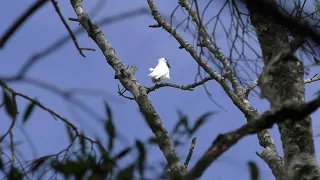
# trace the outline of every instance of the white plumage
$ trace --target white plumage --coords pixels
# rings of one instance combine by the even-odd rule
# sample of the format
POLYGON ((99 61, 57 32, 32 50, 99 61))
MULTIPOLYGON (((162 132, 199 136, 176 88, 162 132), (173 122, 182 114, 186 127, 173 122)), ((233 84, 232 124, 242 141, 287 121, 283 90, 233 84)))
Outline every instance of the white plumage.
POLYGON ((158 58, 158 63, 156 67, 154 68, 149 68, 149 72, 150 71, 152 72, 148 75, 151 79, 153 83, 162 82, 163 80, 170 79, 169 70, 170 66, 165 58, 160 58, 159 60, 158 58))

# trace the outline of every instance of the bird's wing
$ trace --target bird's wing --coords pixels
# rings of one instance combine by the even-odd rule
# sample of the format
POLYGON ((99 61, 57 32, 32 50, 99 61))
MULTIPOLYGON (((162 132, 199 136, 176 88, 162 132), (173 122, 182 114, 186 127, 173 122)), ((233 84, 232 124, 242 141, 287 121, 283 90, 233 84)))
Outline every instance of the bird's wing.
POLYGON ((165 76, 165 78, 170 79, 169 71, 165 76))
POLYGON ((154 71, 156 75, 155 74, 155 78, 159 79, 160 78, 166 75, 169 71, 168 67, 164 66, 162 66, 158 68, 156 72, 156 70, 154 71))
POLYGON ((149 71, 153 72, 154 70, 154 68, 149 68, 149 71))

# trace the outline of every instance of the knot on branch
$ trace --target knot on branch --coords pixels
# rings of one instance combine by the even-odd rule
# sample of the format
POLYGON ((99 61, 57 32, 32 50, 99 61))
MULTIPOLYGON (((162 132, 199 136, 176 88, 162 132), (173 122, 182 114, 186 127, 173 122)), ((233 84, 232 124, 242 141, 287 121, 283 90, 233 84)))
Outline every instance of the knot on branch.
POLYGON ((301 179, 319 179, 320 177, 320 169, 317 162, 315 155, 306 153, 300 153, 290 159, 287 163, 287 178, 288 180, 301 179))
POLYGON ((98 28, 99 30, 99 27, 93 23, 87 13, 82 13, 78 15, 78 19, 80 24, 81 25, 87 30, 88 36, 89 37, 93 35, 98 28))
POLYGON ((116 73, 114 77, 114 79, 124 78, 135 77, 137 69, 137 67, 135 66, 130 66, 128 65, 126 69, 120 69, 120 71, 116 71, 115 73, 116 73))

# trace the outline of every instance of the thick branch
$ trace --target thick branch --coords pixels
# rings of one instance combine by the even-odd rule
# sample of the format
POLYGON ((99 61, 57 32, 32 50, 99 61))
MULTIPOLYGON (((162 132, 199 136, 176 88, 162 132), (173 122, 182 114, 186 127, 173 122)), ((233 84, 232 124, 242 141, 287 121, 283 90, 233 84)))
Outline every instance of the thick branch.
MULTIPOLYGON (((250 102, 244 97, 243 92, 245 92, 241 89, 242 93, 236 95, 233 90, 229 86, 228 82, 219 74, 206 64, 206 62, 201 59, 198 55, 196 51, 193 46, 188 43, 162 18, 155 5, 153 0, 147 0, 153 16, 155 20, 156 20, 158 24, 152 27, 161 27, 173 36, 180 44, 180 46, 188 51, 189 53, 202 68, 215 80, 219 83, 235 105, 241 110, 247 119, 248 122, 250 122, 257 118, 259 115, 255 109, 255 108, 251 106, 250 102)), ((267 129, 258 133, 258 137, 260 145, 265 148, 269 147, 273 151, 276 156, 268 157, 273 159, 268 159, 265 161, 270 161, 278 158, 278 154, 276 148, 272 139, 267 129)))
POLYGON ((171 172, 171 176, 180 176, 185 172, 185 168, 179 159, 176 153, 167 131, 164 127, 162 122, 159 116, 148 98, 147 91, 142 85, 140 85, 136 78, 130 69, 127 69, 122 61, 117 56, 113 47, 107 40, 101 29, 97 25, 93 23, 88 15, 84 11, 82 7, 82 0, 71 0, 71 3, 75 11, 78 16, 79 21, 82 27, 86 29, 88 34, 95 42, 99 47, 103 53, 106 58, 107 62, 115 71, 115 75, 119 80, 124 88, 131 92, 140 109, 140 110, 145 117, 147 123, 155 135, 157 140, 158 145, 166 159, 171 172))
POLYGON ((211 146, 207 152, 200 159, 187 175, 187 179, 195 179, 199 178, 209 165, 227 150, 235 144, 241 139, 246 136, 251 134, 255 134, 265 129, 270 128, 276 123, 282 122, 289 118, 292 121, 300 121, 314 112, 320 107, 320 95, 318 98, 308 103, 304 103, 300 105, 298 105, 293 102, 284 103, 280 110, 276 110, 272 109, 264 113, 258 118, 250 122, 238 129, 234 131, 224 134, 219 135, 213 142, 211 146))
MULTIPOLYGON (((260 1, 252 0, 247 0, 247 7, 250 13, 250 17, 251 23, 254 27, 257 35, 262 52, 263 61, 265 65, 263 73, 259 78, 258 83, 262 95, 270 101, 272 109, 273 108, 281 107, 283 103, 288 100, 292 101, 296 104, 304 104, 305 100, 304 69, 304 66, 300 60, 292 53, 301 43, 303 38, 293 43, 289 43, 289 38, 287 33, 287 29, 284 28, 286 22, 279 23, 278 18, 282 18, 278 16, 275 16, 274 11, 272 11, 260 1)), ((310 117, 306 117, 303 121, 292 121, 288 120, 277 123, 281 135, 282 145, 284 153, 284 157, 286 164, 283 168, 283 172, 287 172, 287 162, 292 158, 302 153, 314 154, 315 152, 314 141, 312 135, 312 122, 310 117)), ((277 180, 281 180, 286 179, 286 173, 279 174, 275 174, 277 167, 272 166, 270 167, 277 180)), ((276 5, 276 1, 272 0, 267 2, 276 5)), ((300 37, 305 35, 297 33, 300 37)), ((310 175, 306 171, 305 175, 310 175)), ((309 166, 307 163, 305 166, 309 166)))
POLYGON ((298 19, 294 18, 297 16, 291 16, 280 11, 275 1, 265 0, 256 0, 256 7, 259 8, 259 12, 264 16, 268 16, 273 18, 271 19, 278 24, 287 28, 291 31, 305 37, 309 37, 318 44, 320 44, 320 33, 316 31, 317 29, 318 28, 313 28, 309 21, 305 19, 298 19))

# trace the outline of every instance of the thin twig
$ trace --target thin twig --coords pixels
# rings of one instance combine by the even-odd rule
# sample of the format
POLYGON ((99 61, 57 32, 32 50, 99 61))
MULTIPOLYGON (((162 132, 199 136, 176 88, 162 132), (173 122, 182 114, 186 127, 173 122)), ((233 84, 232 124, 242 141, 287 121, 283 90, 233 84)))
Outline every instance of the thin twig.
POLYGON ((69 33, 69 34, 73 41, 76 47, 80 54, 84 57, 87 57, 83 54, 82 50, 88 50, 95 51, 94 49, 90 48, 80 48, 80 47, 76 38, 74 34, 64 18, 58 6, 58 4, 56 0, 51 0, 52 3, 61 20, 65 26, 69 33))
POLYGON ((34 13, 45 4, 48 0, 37 0, 39 1, 35 1, 33 5, 31 6, 18 18, 16 20, 13 24, 13 25, 8 28, 5 32, 4 34, 0 39, 0 49, 4 47, 5 44, 9 39, 24 22, 34 13))
POLYGON ((11 93, 14 95, 19 96, 30 101, 42 109, 46 111, 50 114, 53 115, 64 122, 65 123, 75 131, 77 131, 78 128, 70 122, 68 120, 57 113, 43 105, 38 101, 28 96, 21 93, 17 92, 11 88, 7 86, 4 86, 4 83, 0 83, 0 85, 6 89, 11 93))
POLYGON ((197 138, 195 136, 192 140, 188 155, 184 164, 186 169, 187 169, 188 165, 190 161, 195 147, 197 138))
MULTIPOLYGON (((246 98, 248 98, 249 93, 257 86, 258 82, 258 80, 256 80, 245 89, 245 93, 244 93, 246 98)), ((319 81, 320 79, 320 75, 318 74, 314 75, 313 77, 304 79, 304 83, 307 84, 317 81, 319 81)))
POLYGON ((311 78, 304 79, 304 83, 307 84, 317 81, 319 81, 320 79, 320 74, 317 74, 315 75, 311 78))
POLYGON ((162 83, 154 85, 153 87, 147 88, 147 93, 149 93, 156 90, 161 88, 164 87, 170 87, 179 89, 184 90, 193 91, 195 87, 202 85, 208 81, 213 80, 213 78, 209 76, 205 78, 198 82, 192 84, 186 85, 181 85, 170 83, 162 83))
MULTIPOLYGON (((199 14, 193 10, 189 2, 184 0, 179 0, 179 4, 188 11, 188 13, 192 18, 196 25, 199 30, 199 35, 201 39, 202 39, 201 44, 205 46, 214 56, 216 58, 223 64, 223 66, 227 72, 226 74, 229 80, 230 81, 235 92, 237 95, 240 91, 240 85, 234 73, 229 64, 227 59, 223 54, 217 47, 208 34, 205 27, 202 24, 202 22, 199 16, 199 14)), ((197 2, 196 5, 197 7, 197 2)))
POLYGON ((14 139, 13 130, 11 127, 9 131, 10 133, 10 145, 11 157, 12 163, 13 165, 16 159, 16 155, 15 150, 14 139))
MULTIPOLYGON (((17 77, 21 77, 28 72, 28 70, 32 68, 36 63, 58 50, 64 45, 71 39, 69 33, 65 35, 58 39, 49 46, 34 54, 26 60, 25 61, 25 62, 19 71, 17 77)), ((104 18, 97 22, 97 24, 102 25, 100 26, 109 25, 115 23, 122 20, 127 19, 133 18, 137 16, 144 15, 149 13, 148 9, 144 8, 138 8, 127 12, 121 13, 108 17, 104 18)), ((72 30, 75 35, 79 35, 85 32, 83 28, 81 27, 72 30)), ((78 23, 78 18, 77 21, 78 23)))
POLYGON ((259 8, 260 13, 264 16, 273 17, 274 22, 278 23, 287 28, 295 33, 299 33, 299 35, 304 36, 310 37, 312 40, 318 44, 320 44, 320 36, 319 32, 316 31, 316 28, 313 28, 309 22, 305 19, 301 19, 297 20, 296 18, 292 17, 291 17, 283 12, 280 11, 276 2, 277 1, 256 0, 254 2, 255 4, 256 2, 255 7, 259 8))
POLYGON ((7 135, 11 132, 14 127, 16 122, 16 118, 13 118, 9 128, 6 133, 2 136, 1 135, 0 142, 0 143, 4 140, 7 135))
POLYGON ((119 96, 121 96, 125 98, 130 100, 134 100, 135 98, 134 97, 130 97, 123 94, 128 90, 126 88, 122 88, 120 91, 120 87, 118 84, 118 92, 119 96))

